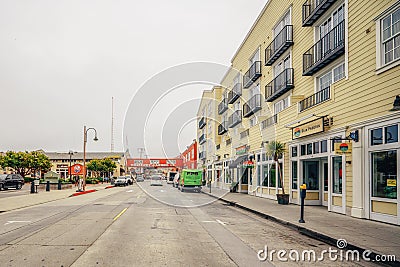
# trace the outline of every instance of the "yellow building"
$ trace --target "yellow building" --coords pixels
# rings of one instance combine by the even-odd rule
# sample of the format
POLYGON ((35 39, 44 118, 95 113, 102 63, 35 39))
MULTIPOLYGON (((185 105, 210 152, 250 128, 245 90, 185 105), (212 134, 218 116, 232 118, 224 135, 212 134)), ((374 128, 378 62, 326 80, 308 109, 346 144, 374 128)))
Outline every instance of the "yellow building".
POLYGON ((215 179, 218 169, 220 177, 213 185, 228 189, 232 182, 238 182, 238 190, 255 196, 276 199, 276 193, 282 193, 276 165, 266 154, 266 144, 275 140, 285 144, 286 151, 279 162, 284 178, 283 185, 291 203, 300 203, 299 184, 307 184, 306 204, 326 206, 327 210, 358 217, 400 224, 399 188, 397 182, 400 171, 400 144, 399 139, 400 111, 394 107, 395 96, 400 95, 400 2, 393 0, 378 1, 332 0, 283 1, 269 0, 231 60, 232 68, 222 79, 218 94, 210 92, 207 98, 213 98, 216 103, 228 103, 228 108, 211 114, 199 113, 208 120, 218 122, 217 131, 204 137, 206 143, 215 143, 214 154, 203 154, 209 172, 215 179), (246 160, 254 161, 254 168, 244 168, 246 160), (228 126, 226 131, 218 131, 219 124, 228 126))

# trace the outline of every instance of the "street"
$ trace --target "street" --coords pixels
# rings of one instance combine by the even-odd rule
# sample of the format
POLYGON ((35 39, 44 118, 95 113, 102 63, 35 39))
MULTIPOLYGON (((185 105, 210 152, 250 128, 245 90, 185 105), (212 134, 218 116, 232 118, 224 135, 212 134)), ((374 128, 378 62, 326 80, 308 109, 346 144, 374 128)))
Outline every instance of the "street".
MULTIPOLYGON (((268 245, 268 250, 293 249, 301 250, 312 249, 318 253, 324 249, 328 249, 328 245, 304 236, 293 230, 229 206, 204 194, 179 191, 163 181, 163 186, 151 186, 148 180, 137 185, 100 190, 94 193, 59 200, 31 207, 0 214, 0 266, 177 266, 270 266, 271 262, 260 262, 256 252, 268 245), (184 206, 189 204, 190 206, 203 205, 197 208, 181 208, 173 205, 184 206)), ((322 266, 366 266, 365 262, 332 262, 327 260, 317 263, 322 266)), ((308 262, 281 262, 274 260, 272 264, 278 266, 309 266, 308 262)))

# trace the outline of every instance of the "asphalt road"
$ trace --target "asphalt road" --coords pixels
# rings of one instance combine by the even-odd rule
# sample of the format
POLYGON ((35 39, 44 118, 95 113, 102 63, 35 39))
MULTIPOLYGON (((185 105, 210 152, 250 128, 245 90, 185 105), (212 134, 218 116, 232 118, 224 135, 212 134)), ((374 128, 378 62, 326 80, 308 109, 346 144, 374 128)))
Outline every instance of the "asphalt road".
POLYGON ((29 183, 25 183, 22 188, 23 189, 17 190, 13 188, 12 188, 5 190, 1 190, 0 193, 0 199, 12 196, 16 196, 20 195, 29 194, 30 192, 30 185, 29 183))
MULTIPOLYGON (((223 204, 204 194, 198 193, 181 192, 164 182, 163 186, 152 186, 146 181, 137 185, 109 189, 0 214, 0 266, 220 266, 270 266, 270 262, 260 262, 256 253, 267 245, 269 250, 289 249, 296 250, 312 249, 319 253, 324 249, 328 249, 328 245, 303 236, 293 230, 223 204), (200 206, 195 208, 185 208, 180 206, 200 206)), ((325 260, 316 264, 320 266, 365 266, 365 263, 337 262, 325 260)), ((280 262, 275 258, 273 264, 279 266, 309 266, 310 262, 280 262)))

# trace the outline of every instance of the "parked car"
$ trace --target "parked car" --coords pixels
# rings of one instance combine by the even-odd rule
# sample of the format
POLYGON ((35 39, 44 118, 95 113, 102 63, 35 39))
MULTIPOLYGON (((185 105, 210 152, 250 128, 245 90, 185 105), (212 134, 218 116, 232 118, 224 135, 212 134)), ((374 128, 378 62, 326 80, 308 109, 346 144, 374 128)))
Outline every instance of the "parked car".
POLYGON ((120 176, 114 181, 114 185, 117 186, 127 186, 128 184, 128 183, 125 176, 120 176))
POLYGON ((152 175, 151 177, 150 186, 162 186, 162 176, 160 175, 152 175))
POLYGON ((128 185, 132 185, 133 184, 133 180, 131 176, 126 176, 125 175, 126 179, 128 185))
POLYGON ((179 182, 179 189, 183 192, 186 190, 191 190, 196 192, 200 192, 202 187, 202 170, 188 169, 184 169, 181 174, 181 178, 179 182))
POLYGON ((144 180, 144 179, 143 175, 137 175, 136 178, 136 182, 143 182, 144 180))
POLYGON ((173 187, 179 188, 178 187, 180 179, 180 175, 178 171, 174 177, 173 182, 173 187))
POLYGON ((18 174, 3 174, 1 175, 0 176, 0 190, 6 190, 10 188, 14 188, 18 190, 20 190, 22 187, 24 183, 24 180, 22 176, 18 174))

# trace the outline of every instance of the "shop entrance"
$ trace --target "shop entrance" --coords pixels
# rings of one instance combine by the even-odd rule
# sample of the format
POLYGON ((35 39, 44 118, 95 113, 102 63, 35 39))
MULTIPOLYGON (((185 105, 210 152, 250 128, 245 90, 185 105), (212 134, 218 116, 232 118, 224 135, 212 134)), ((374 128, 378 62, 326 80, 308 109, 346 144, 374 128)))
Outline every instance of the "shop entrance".
POLYGON ((329 172, 328 163, 328 157, 323 157, 321 158, 302 160, 302 173, 303 183, 307 185, 307 198, 308 204, 315 205, 319 205, 328 206, 328 176, 329 172))

